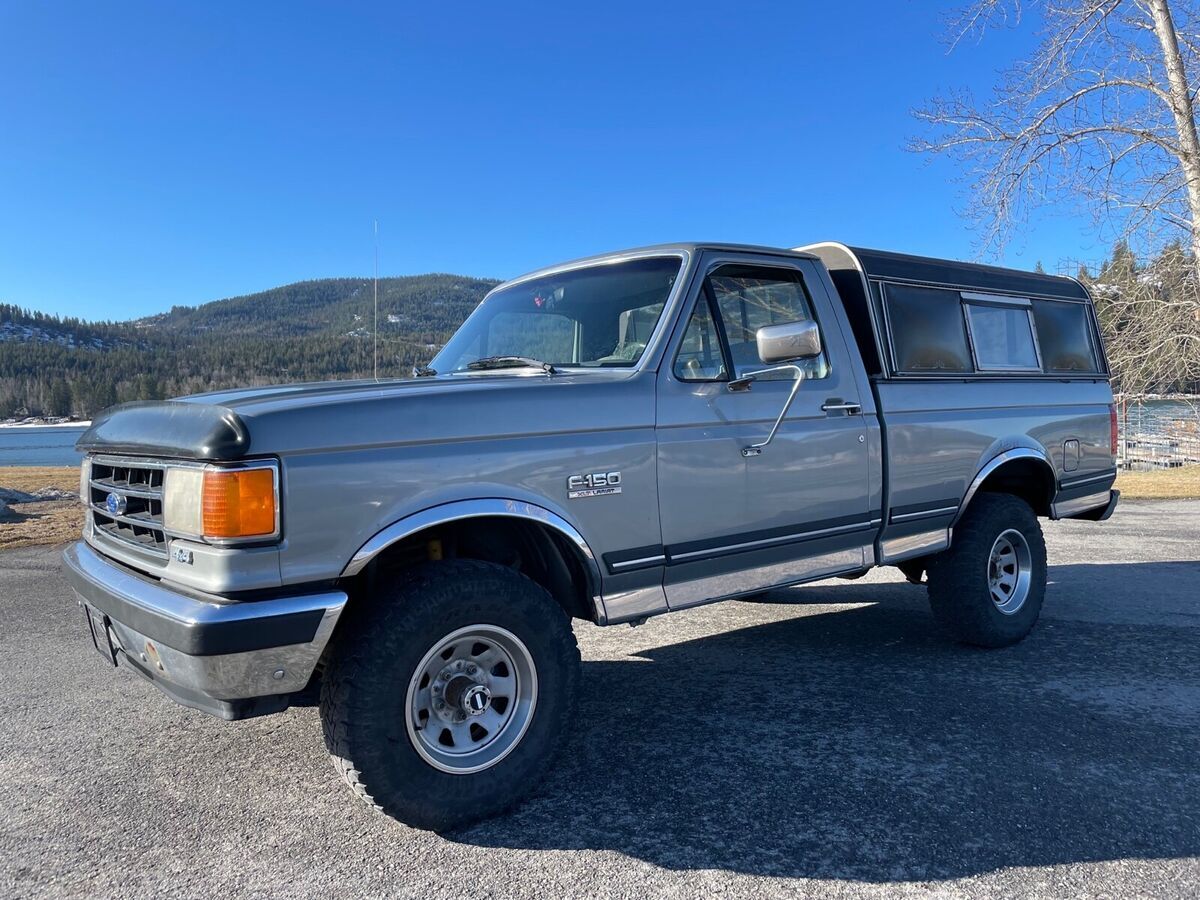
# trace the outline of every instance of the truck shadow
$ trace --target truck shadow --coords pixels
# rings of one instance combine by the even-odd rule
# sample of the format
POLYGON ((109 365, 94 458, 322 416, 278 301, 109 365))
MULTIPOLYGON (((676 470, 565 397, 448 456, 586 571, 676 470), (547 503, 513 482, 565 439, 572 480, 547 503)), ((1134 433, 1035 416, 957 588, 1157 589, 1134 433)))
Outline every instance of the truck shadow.
POLYGON ((1045 616, 1033 635, 1015 648, 984 652, 954 645, 938 634, 926 609, 923 589, 902 584, 828 583, 775 596, 810 603, 871 604, 835 610, 780 611, 781 620, 677 643, 666 642, 697 627, 695 620, 659 620, 664 644, 625 661, 586 661, 576 727, 560 763, 536 796, 514 813, 452 836, 462 843, 513 848, 613 850, 670 869, 723 869, 753 874, 883 881, 959 878, 1002 868, 1130 858, 1173 858, 1200 855, 1200 776, 1194 758, 1200 739, 1200 615, 1183 609, 1180 592, 1200 581, 1200 563, 1053 566, 1045 616), (1121 619, 1124 605, 1138 605, 1145 621, 1121 619), (1060 612, 1087 603, 1091 614, 1079 617, 1060 612))

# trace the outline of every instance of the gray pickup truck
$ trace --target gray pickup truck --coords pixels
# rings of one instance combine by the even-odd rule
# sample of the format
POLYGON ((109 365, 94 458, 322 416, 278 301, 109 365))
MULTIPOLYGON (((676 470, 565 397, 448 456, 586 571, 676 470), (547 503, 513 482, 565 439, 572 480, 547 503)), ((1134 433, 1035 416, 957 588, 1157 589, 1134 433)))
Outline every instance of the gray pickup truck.
POLYGON ((363 800, 409 824, 441 830, 497 813, 522 797, 546 770, 571 721, 580 660, 570 619, 609 625, 829 577, 855 578, 874 566, 891 565, 927 588, 934 619, 957 641, 994 648, 1022 640, 1038 619, 1046 582, 1046 553, 1038 518, 1104 520, 1114 510, 1116 420, 1103 350, 1089 294, 1072 279, 825 244, 791 250, 712 244, 666 245, 595 257, 534 272, 494 288, 436 357, 405 380, 306 384, 223 392, 108 409, 81 438, 84 539, 65 550, 65 570, 83 608, 90 640, 110 665, 125 664, 180 702, 229 720, 275 712, 316 695, 333 763, 363 800))

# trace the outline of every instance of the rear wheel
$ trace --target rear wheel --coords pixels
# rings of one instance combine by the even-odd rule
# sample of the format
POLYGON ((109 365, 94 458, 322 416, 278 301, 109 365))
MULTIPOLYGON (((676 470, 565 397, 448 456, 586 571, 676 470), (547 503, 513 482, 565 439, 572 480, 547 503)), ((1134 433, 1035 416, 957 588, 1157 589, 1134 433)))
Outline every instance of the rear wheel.
POLYGON ((981 494, 975 498, 954 531, 952 548, 930 560, 928 568, 928 588, 931 607, 936 620, 961 642, 984 647, 1001 647, 1019 642, 1034 628, 1043 602, 1046 582, 1046 548, 1037 516, 1026 502, 1009 494, 981 494))
POLYGON ((336 769, 364 801, 410 825, 438 830, 468 824, 502 811, 531 791, 552 762, 572 711, 580 658, 568 616, 541 587, 505 566, 468 560, 452 560, 422 566, 366 604, 340 634, 323 684, 321 708, 326 741, 336 769))

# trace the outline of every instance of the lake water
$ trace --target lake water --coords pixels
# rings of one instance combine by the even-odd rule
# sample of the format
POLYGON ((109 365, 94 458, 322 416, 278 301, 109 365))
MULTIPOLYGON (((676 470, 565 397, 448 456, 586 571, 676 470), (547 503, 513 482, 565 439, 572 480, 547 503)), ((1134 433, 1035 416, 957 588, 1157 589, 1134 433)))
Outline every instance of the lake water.
POLYGON ((78 466, 83 456, 74 450, 74 443, 86 429, 82 427, 55 427, 42 427, 0 428, 0 466, 78 466))

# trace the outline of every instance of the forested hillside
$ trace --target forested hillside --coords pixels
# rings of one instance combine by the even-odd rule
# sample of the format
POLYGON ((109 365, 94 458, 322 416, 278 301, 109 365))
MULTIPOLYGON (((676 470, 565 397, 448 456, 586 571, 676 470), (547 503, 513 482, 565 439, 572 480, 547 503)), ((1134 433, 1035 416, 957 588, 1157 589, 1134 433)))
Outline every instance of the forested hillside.
MULTIPOLYGON (((368 279, 327 279, 304 282, 194 307, 176 307, 163 314, 130 322, 87 323, 0 305, 0 418, 16 415, 91 415, 111 403, 175 396, 235 386, 336 378, 366 377, 372 373, 373 283, 368 279)), ((441 274, 379 279, 379 364, 381 377, 408 375, 414 363, 427 361, 496 281, 441 274)))

